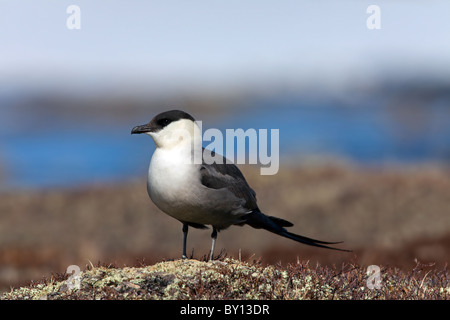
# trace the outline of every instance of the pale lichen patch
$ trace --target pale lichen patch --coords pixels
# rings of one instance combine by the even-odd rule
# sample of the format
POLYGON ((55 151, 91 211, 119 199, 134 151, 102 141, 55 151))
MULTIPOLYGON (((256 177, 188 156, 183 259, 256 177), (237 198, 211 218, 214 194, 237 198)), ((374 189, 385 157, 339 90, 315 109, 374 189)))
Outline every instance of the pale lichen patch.
POLYGON ((163 262, 150 266, 135 268, 130 267, 118 268, 97 267, 81 272, 79 287, 68 286, 67 280, 57 281, 51 278, 45 282, 15 289, 2 295, 0 299, 89 299, 93 300, 112 299, 250 299, 386 299, 394 298, 409 299, 448 299, 450 295, 446 270, 425 277, 416 270, 409 275, 394 270, 385 269, 381 288, 376 290, 368 289, 366 284, 367 276, 364 268, 355 266, 348 269, 337 270, 329 267, 318 267, 314 269, 305 264, 290 265, 286 268, 271 265, 264 267, 256 263, 247 263, 227 258, 221 261, 206 262, 195 260, 179 260, 163 262))

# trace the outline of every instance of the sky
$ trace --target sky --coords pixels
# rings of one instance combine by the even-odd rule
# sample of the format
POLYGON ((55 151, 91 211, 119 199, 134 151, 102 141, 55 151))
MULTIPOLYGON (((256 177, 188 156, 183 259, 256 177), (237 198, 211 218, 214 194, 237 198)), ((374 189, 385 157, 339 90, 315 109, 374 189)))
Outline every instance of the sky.
POLYGON ((450 77, 450 1, 418 1, 299 1, 236 0, 224 1, 199 0, 187 1, 49 0, 1 0, 0 5, 0 82, 3 86, 26 85, 62 84, 89 88, 121 83, 137 84, 142 83, 151 84, 158 89, 184 87, 202 88, 236 86, 247 83, 282 81, 337 86, 346 81, 364 81, 390 72, 414 76, 428 73, 441 77, 450 77), (366 9, 373 4, 379 5, 381 29, 369 30, 365 22, 371 15, 366 9), (68 30, 66 22, 70 15, 66 11, 71 4, 80 7, 80 29, 68 30))
MULTIPOLYGON (((222 90, 227 94, 255 88, 311 88, 344 92, 347 86, 366 86, 383 84, 390 79, 407 79, 420 80, 419 85, 427 84, 429 78, 441 79, 448 85, 450 76, 450 1, 362 0, 297 1, 253 0, 167 0, 151 1, 107 0, 0 0, 0 139, 0 178, 3 164, 8 179, 36 183, 52 183, 135 172, 148 164, 138 157, 143 152, 141 140, 128 134, 136 123, 121 119, 121 125, 104 129, 86 112, 85 120, 68 118, 58 119, 54 114, 40 114, 39 108, 25 111, 20 108, 22 99, 27 102, 27 93, 45 93, 30 96, 32 104, 34 97, 49 95, 92 93, 109 98, 114 94, 145 94, 153 97, 157 94, 212 93, 222 90), (73 13, 66 11, 73 4, 80 9, 80 29, 69 29, 66 23, 73 13), (372 5, 378 5, 380 29, 368 29, 367 22, 373 13, 366 10, 372 5), (89 119, 94 123, 92 131, 84 129, 89 119), (69 127, 62 120, 73 121, 69 127), (105 167, 104 157, 111 159, 105 167)), ((261 128, 268 126, 283 129, 280 134, 283 146, 296 145, 304 151, 317 149, 362 152, 365 158, 388 155, 399 148, 389 129, 402 128, 395 124, 387 129, 374 123, 377 115, 365 114, 333 113, 331 108, 322 108, 311 113, 308 108, 289 108, 300 103, 293 98, 279 95, 273 100, 257 99, 251 106, 259 107, 258 120, 245 103, 237 108, 240 112, 239 121, 230 114, 226 125, 234 127, 248 123, 261 128), (242 116, 247 106, 250 111, 242 116)), ((447 136, 447 105, 430 108, 432 122, 421 113, 407 112, 425 121, 425 129, 420 131, 422 143, 416 145, 416 140, 405 148, 406 157, 438 152, 441 158, 448 159, 447 136), (429 145, 437 145, 436 149, 428 149, 429 145), (436 126, 434 119, 443 120, 436 126)), ((381 101, 363 101, 367 105, 379 105, 381 101)), ((335 103, 325 99, 325 107, 335 103)))

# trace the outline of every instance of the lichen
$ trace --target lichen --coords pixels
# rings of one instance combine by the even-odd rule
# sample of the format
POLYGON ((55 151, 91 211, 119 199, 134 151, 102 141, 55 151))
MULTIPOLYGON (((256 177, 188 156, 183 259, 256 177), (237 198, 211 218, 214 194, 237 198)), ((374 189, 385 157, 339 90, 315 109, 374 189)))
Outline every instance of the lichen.
POLYGON ((425 277, 414 274, 400 274, 395 271, 386 270, 381 289, 367 289, 365 269, 361 267, 353 267, 349 270, 336 270, 324 267, 314 269, 300 264, 284 268, 272 265, 264 267, 255 262, 251 263, 226 258, 220 261, 207 262, 195 260, 177 260, 158 263, 154 265, 136 268, 129 267, 121 268, 94 267, 79 274, 79 286, 71 287, 66 279, 58 281, 52 278, 40 283, 14 289, 2 295, 0 299, 4 300, 13 299, 34 300, 43 299, 89 299, 93 300, 114 299, 238 299, 384 299, 396 298, 419 299, 448 299, 450 295, 446 271, 425 277))

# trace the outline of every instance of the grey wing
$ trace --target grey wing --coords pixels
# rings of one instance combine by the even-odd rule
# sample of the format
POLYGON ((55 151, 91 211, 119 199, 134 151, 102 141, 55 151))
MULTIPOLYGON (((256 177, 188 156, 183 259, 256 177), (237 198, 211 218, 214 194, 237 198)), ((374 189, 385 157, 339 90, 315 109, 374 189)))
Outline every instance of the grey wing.
POLYGON ((243 207, 249 211, 258 210, 256 195, 255 191, 249 186, 243 175, 236 165, 230 163, 226 163, 226 159, 219 155, 216 155, 214 152, 207 149, 203 149, 204 151, 209 152, 216 158, 221 157, 222 163, 215 162, 211 164, 208 164, 203 161, 200 171, 201 171, 201 183, 208 188, 217 189, 225 188, 232 192, 238 198, 245 200, 243 207))

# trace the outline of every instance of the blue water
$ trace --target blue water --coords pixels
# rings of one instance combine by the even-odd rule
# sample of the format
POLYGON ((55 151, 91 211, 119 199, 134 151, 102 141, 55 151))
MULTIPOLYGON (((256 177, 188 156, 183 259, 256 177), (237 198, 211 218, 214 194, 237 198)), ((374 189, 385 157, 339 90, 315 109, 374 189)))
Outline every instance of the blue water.
MULTIPOLYGON (((407 164, 429 162, 442 163, 446 164, 450 163, 450 103, 446 101, 438 101, 419 110, 402 109, 403 113, 393 112, 392 108, 381 101, 370 101, 360 106, 338 106, 327 101, 319 103, 317 102, 307 103, 278 97, 273 100, 268 99, 261 101, 253 102, 258 107, 251 109, 242 109, 241 114, 226 120, 227 125, 244 128, 280 128, 280 155, 310 155, 335 156, 364 165, 381 165, 394 162, 407 164)), ((219 128, 226 129, 224 125, 216 124, 219 128)))
MULTIPOLYGON (((287 97, 248 101, 239 107, 239 114, 232 113, 203 123, 203 129, 214 127, 224 130, 228 128, 278 129, 280 133, 280 163, 287 159, 291 162, 299 155, 316 155, 337 156, 360 164, 381 165, 387 162, 406 163, 436 162, 450 164, 450 106, 444 102, 437 102, 423 110, 413 110, 414 114, 403 113, 397 114, 379 101, 372 101, 363 106, 338 106, 331 102, 306 102, 287 97)), ((93 120, 80 123, 47 118, 45 125, 36 130, 30 127, 30 114, 25 124, 19 122, 20 115, 11 116, 6 108, 0 111, 0 163, 4 171, 0 174, 0 189, 50 187, 63 187, 81 184, 113 182, 145 175, 154 146, 150 137, 143 135, 130 135, 131 127, 146 122, 154 115, 149 115, 149 119, 135 120, 113 125, 106 123, 99 124, 93 120)), ((45 121, 37 116, 36 121, 45 121)))

